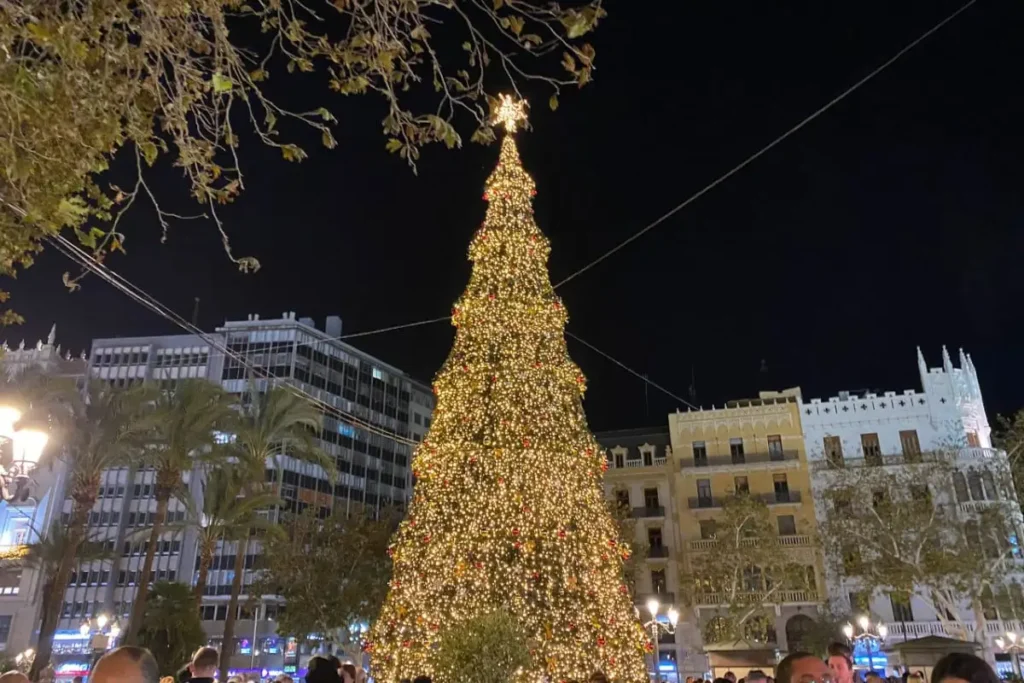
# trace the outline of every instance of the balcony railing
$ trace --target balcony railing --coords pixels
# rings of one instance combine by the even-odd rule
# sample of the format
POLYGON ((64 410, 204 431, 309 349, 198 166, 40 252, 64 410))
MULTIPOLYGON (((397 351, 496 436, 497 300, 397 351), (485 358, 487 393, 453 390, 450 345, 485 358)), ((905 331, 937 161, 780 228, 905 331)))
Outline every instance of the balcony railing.
POLYGON ((647 557, 651 559, 663 559, 669 557, 669 550, 666 546, 660 545, 662 546, 649 546, 647 550, 647 557))
POLYGON ((799 463, 799 453, 795 450, 780 451, 745 453, 741 455, 723 455, 707 456, 700 458, 691 458, 681 461, 682 470, 709 468, 748 468, 753 465, 770 465, 774 463, 799 463))
MULTIPOLYGON (((805 535, 780 535, 773 538, 772 542, 784 547, 812 547, 812 537, 805 535)), ((701 551, 712 550, 718 546, 719 541, 715 539, 702 539, 689 541, 689 549, 695 551, 701 551)), ((740 543, 741 547, 757 547, 763 543, 762 539, 754 538, 749 539, 741 539, 740 543)))
POLYGON ((676 605, 676 595, 672 592, 655 592, 653 593, 637 593, 634 597, 634 603, 639 606, 646 606, 649 600, 656 599, 663 605, 676 605))
MULTIPOLYGON (((972 640, 977 629, 976 623, 972 621, 912 621, 900 622, 886 623, 890 639, 895 638, 908 640, 928 636, 953 637, 966 637, 972 640)), ((999 636, 1009 632, 1019 633, 1024 622, 1013 620, 986 620, 985 625, 985 632, 990 638, 999 636)))
POLYGON ((933 463, 941 461, 949 462, 958 461, 972 462, 989 460, 998 455, 999 449, 973 447, 955 449, 923 451, 919 453, 882 454, 853 457, 828 456, 824 459, 813 461, 813 469, 820 470, 842 469, 849 467, 879 467, 933 463))
MULTIPOLYGON (((744 493, 739 495, 745 495, 761 501, 767 505, 796 504, 801 503, 802 499, 801 492, 796 490, 791 490, 768 493, 756 494, 744 493)), ((721 508, 725 499, 713 496, 688 497, 688 509, 706 509, 721 508)))
POLYGON ((632 510, 632 518, 663 518, 665 515, 665 510, 664 506, 644 506, 642 507, 634 507, 632 510))
MULTIPOLYGON (((759 601, 769 604, 787 605, 794 604, 815 604, 822 602, 816 590, 781 590, 768 595, 761 593, 747 593, 742 596, 745 603, 754 603, 759 601)), ((728 604, 729 596, 724 593, 698 593, 693 596, 697 606, 716 606, 728 604)))
POLYGON ((650 463, 645 459, 625 459, 624 464, 625 468, 661 467, 667 463, 667 458, 663 457, 654 457, 650 463))

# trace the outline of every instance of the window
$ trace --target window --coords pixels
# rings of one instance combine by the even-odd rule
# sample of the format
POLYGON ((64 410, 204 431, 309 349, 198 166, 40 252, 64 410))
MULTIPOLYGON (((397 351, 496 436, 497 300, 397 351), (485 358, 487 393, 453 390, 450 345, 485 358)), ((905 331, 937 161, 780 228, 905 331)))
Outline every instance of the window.
POLYGON ((700 522, 701 538, 705 540, 712 540, 716 538, 716 524, 715 520, 701 520, 700 522))
POLYGON ((909 484, 909 490, 912 500, 920 502, 930 502, 931 500, 930 492, 927 485, 921 484, 909 484))
POLYGON ((906 597, 891 594, 889 595, 893 616, 893 620, 897 622, 910 622, 914 621, 914 617, 912 608, 909 599, 906 597))
POLYGON ((903 456, 906 461, 911 462, 919 462, 921 458, 921 448, 916 430, 901 430, 899 434, 903 456))
POLYGON ((972 501, 981 501, 985 500, 984 492, 981 475, 978 471, 973 469, 967 474, 967 479, 972 501))
POLYGON ((956 471, 953 475, 954 488, 957 502, 962 503, 970 501, 966 478, 962 472, 956 471))
POLYGON ((882 458, 880 444, 877 433, 861 434, 861 440, 862 452, 868 465, 882 465, 882 458))
POLYGON ((783 444, 781 435, 770 435, 767 437, 769 458, 772 461, 782 461, 784 458, 783 444))
POLYGON ((661 528, 650 528, 647 530, 648 536, 648 544, 651 549, 659 549, 663 547, 663 537, 661 528))
POLYGON ((21 569, 10 569, 0 572, 0 595, 6 596, 19 594, 22 575, 21 569))
POLYGON ((667 586, 666 571, 662 569, 651 571, 651 576, 652 592, 658 594, 667 592, 667 586))
POLYGON ((778 532, 780 536, 787 536, 796 535, 796 530, 795 519, 793 515, 782 515, 777 518, 778 532))
POLYGON ((694 463, 695 466, 707 466, 708 460, 706 445, 704 441, 694 441, 692 444, 694 463))
POLYGON ((775 497, 776 502, 790 502, 790 492, 788 486, 788 482, 786 474, 773 474, 773 481, 775 497))
POLYGON ((624 454, 620 451, 614 454, 615 466, 618 469, 622 469, 624 466, 624 454))
POLYGON ((877 489, 872 492, 872 506, 876 508, 883 504, 886 500, 886 492, 881 489, 877 489))
POLYGON ((743 438, 730 438, 730 452, 733 464, 743 464, 745 461, 745 457, 743 443, 743 438))
POLYGON ((757 592, 763 590, 762 572, 760 568, 755 566, 747 566, 743 572, 743 578, 744 590, 752 592, 757 592))
POLYGON ((711 507, 712 502, 711 485, 711 479, 698 479, 696 482, 698 502, 699 506, 704 507, 711 507))
POLYGON ((12 619, 12 615, 0 615, 0 644, 6 644, 9 637, 12 619))
POLYGON ((994 477, 990 469, 983 469, 982 475, 986 496, 988 500, 998 500, 999 498, 998 492, 995 483, 994 477))
POLYGON ((422 419, 420 414, 416 413, 414 413, 414 421, 416 425, 422 425, 422 419))
POLYGON ((749 487, 748 478, 745 476, 736 476, 734 479, 735 494, 742 495, 749 494, 749 487))
POLYGON ((967 443, 968 447, 980 447, 980 441, 977 432, 971 431, 966 433, 967 443))
POLYGON ((615 490, 616 502, 618 507, 623 510, 628 510, 630 507, 630 498, 628 490, 619 488, 615 490))
POLYGON ((826 436, 823 440, 823 451, 826 459, 832 466, 842 466, 843 459, 843 455, 841 437, 837 436, 826 436))
POLYGON ((646 508, 651 509, 660 507, 659 497, 657 488, 644 488, 644 499, 646 508))

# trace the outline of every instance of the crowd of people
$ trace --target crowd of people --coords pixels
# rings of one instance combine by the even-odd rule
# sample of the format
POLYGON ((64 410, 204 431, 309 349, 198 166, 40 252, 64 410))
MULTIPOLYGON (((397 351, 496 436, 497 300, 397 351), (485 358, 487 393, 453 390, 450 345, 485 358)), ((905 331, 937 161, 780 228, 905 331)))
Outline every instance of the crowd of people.
MULTIPOLYGON (((826 659, 806 652, 793 652, 780 661, 776 667, 774 678, 757 669, 738 679, 732 671, 713 681, 687 676, 686 683, 1001 683, 1001 679, 983 659, 967 653, 951 653, 942 658, 933 669, 930 682, 926 681, 923 672, 905 672, 901 678, 884 676, 874 671, 866 672, 861 680, 854 668, 851 649, 844 644, 836 643, 829 647, 826 659)), ((175 677, 161 677, 156 660, 147 649, 133 646, 123 646, 111 650, 97 661, 91 673, 89 683, 214 683, 219 665, 219 652, 213 647, 201 647, 175 677)), ((314 656, 309 661, 305 683, 367 683, 367 672, 352 664, 344 664, 335 656, 314 656)), ((0 683, 30 683, 28 677, 19 670, 0 674, 0 683)), ((596 671, 586 683, 609 683, 608 678, 596 671)), ((296 683, 290 675, 282 674, 273 683, 296 683)), ((400 683, 431 683, 430 677, 422 676, 400 683)), ((226 683, 243 683, 242 679, 233 677, 226 683)))

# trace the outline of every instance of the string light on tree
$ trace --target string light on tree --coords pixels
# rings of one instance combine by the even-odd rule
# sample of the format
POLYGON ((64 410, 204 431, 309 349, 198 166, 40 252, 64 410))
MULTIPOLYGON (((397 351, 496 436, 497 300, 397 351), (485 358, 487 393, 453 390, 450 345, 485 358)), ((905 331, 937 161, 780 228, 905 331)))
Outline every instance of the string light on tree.
POLYGON ((637 618, 623 579, 623 561, 632 551, 617 541, 617 529, 602 499, 604 454, 587 427, 581 399, 586 387, 582 372, 567 355, 564 332, 568 314, 553 290, 547 268, 550 245, 533 220, 534 182, 522 167, 513 133, 525 120, 525 104, 504 95, 495 110, 494 121, 506 129, 498 164, 486 183, 487 212, 468 249, 473 268, 467 288, 451 312, 456 335, 451 353, 434 380, 437 405, 431 430, 417 450, 412 464, 416 482, 409 511, 391 546, 394 574, 389 594, 367 642, 378 681, 388 683, 428 673, 444 683, 444 669, 431 659, 442 630, 501 607, 515 618, 532 643, 530 666, 519 672, 520 683, 583 681, 598 669, 621 683, 639 683, 648 680, 644 656, 653 646, 637 618))

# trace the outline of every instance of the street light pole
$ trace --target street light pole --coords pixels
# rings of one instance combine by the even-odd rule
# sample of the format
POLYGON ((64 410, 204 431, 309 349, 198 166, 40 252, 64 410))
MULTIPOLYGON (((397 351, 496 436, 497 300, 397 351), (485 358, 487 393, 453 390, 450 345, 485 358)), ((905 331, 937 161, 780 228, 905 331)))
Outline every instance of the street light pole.
POLYGON ((859 642, 866 643, 868 654, 869 671, 874 672, 874 648, 877 647, 880 651, 880 644, 887 637, 888 633, 887 627, 883 624, 878 624, 872 633, 872 624, 868 616, 864 615, 858 619, 858 625, 861 631, 860 633, 856 633, 853 625, 849 623, 843 627, 844 634, 852 646, 859 642))
POLYGON ((1000 637, 995 639, 995 644, 1010 655, 1012 665, 1014 674, 1019 679, 1021 676, 1021 670, 1019 658, 1022 647, 1022 642, 1018 640, 1017 634, 1013 632, 1007 632, 1005 640, 1000 637))
POLYGON ((657 616, 661 606, 657 598, 651 598, 647 603, 647 608, 651 615, 651 620, 642 625, 646 628, 650 628, 652 637, 653 651, 652 655, 654 668, 654 683, 661 683, 659 664, 660 660, 659 635, 662 630, 669 634, 675 634, 679 615, 678 611, 669 605, 666 614, 669 621, 668 625, 658 621, 657 616))
POLYGON ((24 500, 28 494, 29 476, 36 466, 48 440, 48 435, 42 431, 17 427, 22 419, 21 410, 8 406, 0 406, 0 443, 10 442, 12 446, 10 468, 0 464, 0 498, 8 502, 24 500))

